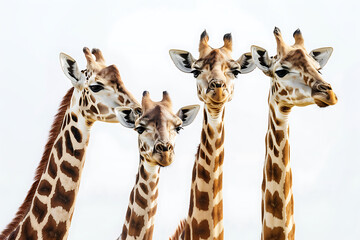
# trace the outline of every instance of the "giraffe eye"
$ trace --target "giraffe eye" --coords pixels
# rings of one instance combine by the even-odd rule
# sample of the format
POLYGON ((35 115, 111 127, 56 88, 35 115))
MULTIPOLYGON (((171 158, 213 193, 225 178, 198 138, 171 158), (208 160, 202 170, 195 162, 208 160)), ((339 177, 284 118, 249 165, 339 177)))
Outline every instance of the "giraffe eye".
POLYGON ((240 72, 239 70, 235 69, 233 71, 232 69, 232 73, 236 78, 237 76, 240 72))
POLYGON ((180 130, 184 129, 182 128, 184 127, 178 126, 175 128, 175 130, 179 135, 180 130))
POLYGON ((91 85, 90 88, 93 92, 98 92, 104 89, 104 87, 100 85, 91 85))
POLYGON ((196 69, 190 72, 193 73, 195 78, 197 78, 201 73, 201 71, 196 69))
POLYGON ((136 131, 140 134, 141 134, 147 129, 145 127, 141 126, 137 127, 136 126, 135 131, 136 131))
POLYGON ((283 69, 275 71, 276 75, 281 78, 282 78, 288 74, 290 72, 288 70, 283 69))

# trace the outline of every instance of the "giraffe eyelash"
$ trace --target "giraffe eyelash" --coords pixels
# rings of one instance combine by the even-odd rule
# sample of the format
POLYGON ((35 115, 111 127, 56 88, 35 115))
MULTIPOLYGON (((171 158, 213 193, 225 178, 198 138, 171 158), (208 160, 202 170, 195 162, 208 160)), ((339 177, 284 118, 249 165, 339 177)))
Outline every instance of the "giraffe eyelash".
POLYGON ((175 129, 175 130, 179 135, 180 130, 184 129, 183 128, 182 126, 177 126, 175 129))
POLYGON ((142 134, 146 129, 146 128, 142 126, 139 126, 134 129, 134 130, 138 132, 140 134, 142 134))
POLYGON ((288 74, 289 72, 289 71, 285 69, 281 69, 276 71, 275 70, 276 75, 281 78, 282 78, 288 74))
POLYGON ((193 73, 195 78, 197 78, 201 73, 201 71, 196 69, 190 72, 193 73))
POLYGON ((95 93, 100 91, 104 89, 104 87, 100 85, 92 85, 88 87, 92 90, 91 91, 95 92, 95 93))

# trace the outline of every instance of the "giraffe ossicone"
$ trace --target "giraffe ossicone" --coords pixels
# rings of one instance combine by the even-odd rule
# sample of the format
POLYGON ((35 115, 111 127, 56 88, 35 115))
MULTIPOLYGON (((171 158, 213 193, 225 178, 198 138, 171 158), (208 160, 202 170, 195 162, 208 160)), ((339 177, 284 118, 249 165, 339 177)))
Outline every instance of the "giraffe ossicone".
POLYGON ((209 37, 205 30, 201 35, 199 47, 199 59, 195 59, 189 52, 181 50, 170 50, 170 55, 176 67, 180 70, 187 73, 192 73, 196 79, 197 91, 198 98, 204 103, 204 114, 200 145, 195 156, 196 157, 192 174, 192 178, 189 209, 187 218, 181 222, 171 239, 219 239, 224 239, 222 183, 223 175, 222 167, 224 159, 224 124, 225 104, 232 99, 234 88, 234 80, 238 74, 243 74, 251 72, 255 67, 251 53, 245 53, 237 60, 233 60, 231 56, 232 48, 232 38, 231 34, 225 34, 223 38, 224 44, 221 48, 215 49, 208 45, 209 37))
POLYGON ((163 92, 163 99, 159 102, 155 102, 150 99, 149 93, 145 91, 142 100, 142 112, 139 116, 135 111, 128 107, 117 107, 116 112, 120 123, 126 127, 131 128, 138 132, 138 145, 140 157, 140 161, 137 175, 135 185, 130 195, 130 199, 121 235, 118 239, 124 240, 127 239, 138 239, 151 240, 154 227, 154 219, 157 208, 158 187, 157 186, 159 181, 160 167, 165 167, 170 165, 174 159, 175 138, 179 131, 193 122, 199 110, 199 105, 194 105, 183 107, 175 114, 172 111, 172 104, 168 92, 163 92))
POLYGON ((71 57, 63 53, 60 54, 60 62, 65 75, 70 79, 73 86, 66 94, 55 117, 43 155, 35 174, 34 181, 24 201, 13 220, 0 235, 0 240, 39 239, 67 239, 72 216, 74 211, 76 197, 78 193, 82 170, 84 165, 86 148, 88 144, 91 126, 96 120, 107 122, 118 122, 114 109, 119 106, 127 106, 139 111, 140 107, 136 100, 126 88, 115 65, 106 66, 105 61, 100 50, 93 48, 92 54, 88 48, 83 48, 87 63, 87 69, 80 71, 75 60, 71 57))
POLYGON ((252 56, 256 66, 271 78, 271 83, 268 100, 269 108, 268 128, 265 139, 266 145, 265 161, 263 171, 262 194, 261 210, 262 230, 261 239, 265 240, 274 239, 292 240, 295 238, 294 207, 294 203, 292 187, 292 174, 290 166, 290 153, 288 117, 293 106, 306 106, 314 103, 320 107, 326 107, 337 103, 337 98, 330 84, 325 81, 319 71, 324 67, 332 53, 333 49, 329 47, 316 49, 308 53, 305 48, 304 44, 304 40, 300 30, 296 30, 293 35, 295 42, 291 47, 284 42, 279 28, 275 27, 274 34, 277 45, 277 55, 270 58, 266 50, 260 47, 256 46, 251 47, 252 56))

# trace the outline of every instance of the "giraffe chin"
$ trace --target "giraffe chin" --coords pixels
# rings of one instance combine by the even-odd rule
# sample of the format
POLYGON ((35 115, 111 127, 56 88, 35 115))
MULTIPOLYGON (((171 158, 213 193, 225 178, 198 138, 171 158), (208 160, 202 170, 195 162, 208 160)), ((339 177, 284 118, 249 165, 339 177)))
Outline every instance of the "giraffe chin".
POLYGON ((316 104, 320 107, 327 107, 331 105, 335 105, 336 104, 338 100, 335 94, 332 90, 328 90, 328 91, 315 92, 315 90, 312 95, 312 96, 316 104))
POLYGON ((174 153, 170 151, 166 151, 166 152, 157 153, 153 154, 153 157, 156 162, 159 166, 164 167, 169 166, 173 161, 174 157, 174 153))
POLYGON ((208 95, 208 98, 212 104, 216 105, 217 104, 222 104, 226 102, 227 102, 229 95, 227 92, 227 90, 218 90, 217 88, 217 91, 215 90, 210 91, 207 95, 208 95))

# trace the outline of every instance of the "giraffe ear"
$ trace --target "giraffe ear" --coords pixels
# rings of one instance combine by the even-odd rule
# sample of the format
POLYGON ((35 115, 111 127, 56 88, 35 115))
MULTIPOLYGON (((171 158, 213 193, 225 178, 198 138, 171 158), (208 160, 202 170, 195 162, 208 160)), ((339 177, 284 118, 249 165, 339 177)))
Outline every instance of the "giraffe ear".
POLYGON ((119 107, 115 108, 115 113, 119 122, 124 126, 128 128, 134 128, 135 126, 136 115, 132 109, 133 108, 127 107, 119 107))
POLYGON ((183 122, 182 126, 187 126, 191 124, 197 115, 198 111, 199 113, 200 106, 198 105, 192 105, 183 107, 181 109, 180 108, 176 115, 180 118, 183 122))
POLYGON ((265 73, 269 72, 270 70, 271 65, 271 61, 266 50, 260 47, 253 45, 252 47, 251 45, 251 50, 252 58, 256 66, 265 73))
POLYGON ((240 67, 239 72, 240 70, 240 74, 244 74, 249 73, 254 70, 256 66, 252 58, 252 54, 249 52, 247 53, 245 53, 235 62, 239 63, 240 67))
POLYGON ((192 68, 192 64, 196 61, 190 53, 186 51, 180 50, 171 49, 169 52, 171 58, 177 68, 182 71, 186 73, 191 73, 193 69, 192 68))
POLYGON ((60 53, 60 62, 62 69, 64 73, 71 81, 74 87, 80 88, 78 87, 82 84, 81 78, 81 73, 76 62, 73 58, 68 55, 64 53, 60 53))
POLYGON ((325 48, 321 48, 315 49, 310 52, 310 56, 316 60, 319 64, 321 69, 322 68, 325 66, 333 51, 333 48, 331 47, 323 47, 325 48))

